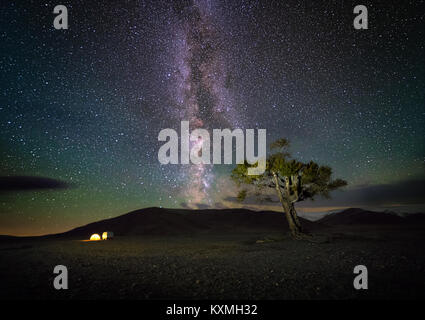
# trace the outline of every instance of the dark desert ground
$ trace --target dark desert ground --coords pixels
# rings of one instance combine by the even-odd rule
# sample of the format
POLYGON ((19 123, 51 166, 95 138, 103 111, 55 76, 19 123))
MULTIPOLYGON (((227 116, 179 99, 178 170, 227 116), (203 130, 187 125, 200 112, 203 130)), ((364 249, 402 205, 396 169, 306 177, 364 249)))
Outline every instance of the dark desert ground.
POLYGON ((413 214, 403 217, 387 213, 378 213, 352 209, 329 215, 316 222, 301 220, 304 226, 313 236, 314 242, 292 240, 289 236, 287 224, 283 214, 274 212, 255 212, 242 209, 230 210, 183 210, 147 208, 114 218, 97 222, 61 234, 42 237, 20 238, 4 236, 0 238, 0 299, 357 299, 394 299, 423 298, 425 291, 425 214, 413 214), (53 267, 61 264, 67 266, 69 275, 69 290, 55 290, 53 286, 53 267), (361 264, 368 268, 369 290, 353 289, 354 267, 361 264), (89 238, 92 233, 100 233, 107 230, 115 232, 114 240, 103 241, 80 241, 89 238))

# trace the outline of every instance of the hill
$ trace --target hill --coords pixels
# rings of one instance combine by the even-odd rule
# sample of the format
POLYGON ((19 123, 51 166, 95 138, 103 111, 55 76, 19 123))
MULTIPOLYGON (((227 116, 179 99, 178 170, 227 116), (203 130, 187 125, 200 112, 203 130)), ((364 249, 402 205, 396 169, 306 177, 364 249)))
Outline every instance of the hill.
POLYGON ((425 223, 425 215, 420 213, 414 214, 408 214, 401 216, 391 212, 380 212, 370 211, 358 208, 350 208, 343 211, 335 213, 330 214, 326 216, 319 220, 319 223, 329 225, 385 225, 404 224, 408 224, 425 223))
MULTIPOLYGON (((141 235, 158 236, 189 236, 197 234, 224 235, 271 232, 287 233, 289 228, 284 213, 272 211, 254 211, 246 209, 207 209, 201 210, 173 209, 153 207, 133 211, 120 216, 91 223, 63 233, 42 236, 26 237, 0 236, 0 242, 18 241, 32 238, 45 239, 66 237, 86 239, 93 233, 101 233, 105 231, 111 231, 118 236, 137 236, 141 235)), ((306 231, 328 226, 355 225, 425 225, 425 214, 418 213, 401 216, 394 213, 369 211, 358 208, 351 208, 340 212, 330 214, 314 222, 299 217, 302 225, 306 231)))
MULTIPOLYGON (((286 219, 282 213, 270 211, 257 212, 246 209, 213 209, 203 210, 169 209, 153 207, 137 210, 114 218, 98 221, 54 236, 88 237, 92 233, 100 233, 108 230, 119 236, 130 235, 154 235, 158 236, 177 235, 190 235, 199 233, 226 234, 250 232, 275 231, 287 231, 288 227, 286 219)), ((314 223, 310 221, 300 218, 302 224, 307 228, 311 227, 314 223)))

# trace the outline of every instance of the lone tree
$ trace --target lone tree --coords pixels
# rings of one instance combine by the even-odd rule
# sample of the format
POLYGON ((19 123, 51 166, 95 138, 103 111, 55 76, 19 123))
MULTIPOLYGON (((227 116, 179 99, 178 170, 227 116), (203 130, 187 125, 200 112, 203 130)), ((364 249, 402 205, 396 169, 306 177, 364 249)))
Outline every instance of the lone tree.
MULTIPOLYGON (((285 213, 292 236, 296 239, 301 239, 306 238, 298 218, 294 203, 308 199, 314 199, 315 195, 330 198, 329 192, 336 189, 347 185, 347 182, 341 179, 331 180, 332 170, 329 166, 321 166, 312 161, 305 163, 292 159, 288 152, 289 141, 283 138, 273 142, 270 146, 270 150, 277 150, 277 152, 271 153, 266 160, 266 169, 264 173, 260 175, 247 175, 248 168, 256 166, 256 164, 251 165, 245 161, 243 164, 238 164, 232 172, 231 176, 238 186, 245 185, 253 185, 257 195, 261 195, 269 188, 274 188, 285 213)), ((243 201, 248 194, 248 189, 242 189, 238 195, 238 200, 243 201)), ((265 200, 271 200, 269 196, 265 200)))

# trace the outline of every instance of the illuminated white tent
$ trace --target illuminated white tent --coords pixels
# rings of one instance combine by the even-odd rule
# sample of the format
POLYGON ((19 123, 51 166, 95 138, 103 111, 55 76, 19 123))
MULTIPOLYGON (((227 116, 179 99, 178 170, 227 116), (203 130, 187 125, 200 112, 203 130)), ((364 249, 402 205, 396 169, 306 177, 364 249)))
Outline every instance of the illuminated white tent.
POLYGON ((93 234, 90 238, 91 241, 94 241, 101 240, 100 236, 98 235, 100 234, 93 234))
POLYGON ((114 235, 113 232, 109 231, 105 231, 104 233, 103 231, 102 238, 103 240, 112 239, 114 235))

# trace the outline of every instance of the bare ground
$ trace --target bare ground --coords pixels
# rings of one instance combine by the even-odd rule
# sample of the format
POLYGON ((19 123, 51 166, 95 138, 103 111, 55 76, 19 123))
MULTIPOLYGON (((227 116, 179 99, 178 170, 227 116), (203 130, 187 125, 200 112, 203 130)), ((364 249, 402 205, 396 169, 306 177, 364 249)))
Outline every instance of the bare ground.
POLYGON ((156 236, 121 236, 109 241, 85 242, 74 239, 20 239, 0 241, 0 299, 350 299, 357 298, 364 299, 425 298, 425 228, 412 226, 392 227, 363 226, 335 227, 315 230, 315 238, 322 242, 295 241, 281 233, 252 233, 215 235, 177 236, 160 237, 156 236), (353 268, 361 263, 369 269, 369 289, 357 291, 353 287, 353 268), (53 267, 60 264, 67 266, 69 274, 69 289, 57 291, 53 287, 53 267))

